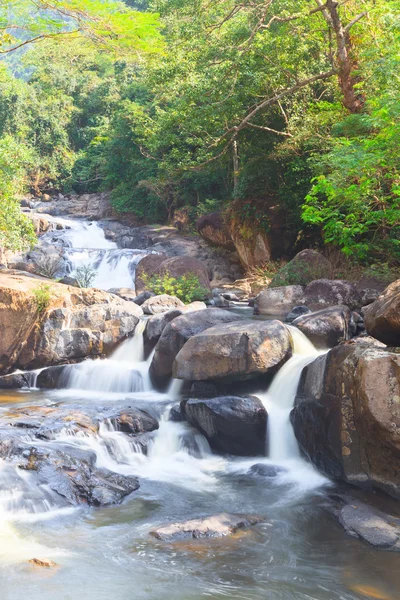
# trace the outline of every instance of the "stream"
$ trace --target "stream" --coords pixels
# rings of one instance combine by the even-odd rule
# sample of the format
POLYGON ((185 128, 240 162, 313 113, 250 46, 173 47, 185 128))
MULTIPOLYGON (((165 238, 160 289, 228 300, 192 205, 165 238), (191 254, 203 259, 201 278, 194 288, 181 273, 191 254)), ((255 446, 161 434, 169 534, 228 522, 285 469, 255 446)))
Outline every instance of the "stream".
MULTIPOLYGON (((0 392, 0 414, 18 406, 32 406, 110 404, 123 401, 157 415, 161 424, 145 455, 139 445, 107 423, 102 424, 98 436, 74 435, 66 428, 51 443, 69 445, 95 453, 96 465, 118 473, 138 475, 141 487, 120 505, 97 509, 85 507, 75 508, 45 486, 38 486, 30 473, 0 462, 0 600, 7 600, 59 600, 197 600, 201 598, 239 600, 360 600, 367 598, 397 600, 400 596, 400 558, 399 554, 380 552, 346 534, 326 508, 333 484, 300 457, 289 418, 302 368, 319 353, 297 328, 291 327, 294 355, 277 374, 269 388, 258 393, 269 414, 269 444, 265 457, 242 458, 213 455, 205 438, 187 424, 168 421, 169 410, 180 398, 180 382, 174 380, 165 394, 158 393, 152 387, 148 373, 151 356, 145 361, 142 322, 132 339, 125 341, 109 359, 84 362, 65 376, 65 387, 60 390, 37 390, 33 377, 30 389, 0 392), (165 543, 150 537, 149 532, 159 525, 222 512, 256 513, 265 518, 265 522, 248 531, 226 538, 165 543), (263 477, 248 471, 257 462, 283 467, 276 477, 263 477), (34 557, 50 559, 60 565, 53 569, 37 569, 26 561, 34 557)), ((61 232, 71 268, 90 263, 97 273, 95 285, 105 288, 132 287, 135 267, 145 250, 120 250, 105 238, 98 224, 64 220, 71 228, 61 232)))

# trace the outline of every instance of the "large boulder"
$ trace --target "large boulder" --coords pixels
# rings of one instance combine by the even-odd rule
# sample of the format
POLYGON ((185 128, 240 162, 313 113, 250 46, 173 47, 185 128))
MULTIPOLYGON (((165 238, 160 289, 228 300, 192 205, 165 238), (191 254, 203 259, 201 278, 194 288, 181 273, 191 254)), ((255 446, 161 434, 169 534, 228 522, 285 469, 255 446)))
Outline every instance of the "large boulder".
POLYGON ((76 218, 83 218, 91 220, 99 220, 112 216, 112 208, 110 202, 110 194, 107 192, 98 193, 68 196, 68 197, 59 195, 58 197, 41 198, 45 201, 38 203, 35 207, 35 212, 40 213, 45 213, 54 216, 58 216, 67 215, 76 218))
POLYGON ((116 295, 123 299, 123 300, 130 301, 134 302, 136 300, 137 296, 136 291, 132 289, 128 288, 112 288, 107 290, 108 292, 116 295))
POLYGON ((217 324, 242 321, 241 317, 224 310, 215 308, 197 311, 182 315, 172 320, 165 328, 156 346, 154 356, 150 368, 150 373, 154 380, 161 382, 172 375, 173 364, 176 356, 188 339, 217 324))
POLYGON ((173 369, 173 376, 178 379, 193 380, 220 380, 231 381, 251 379, 258 376, 276 372, 292 355, 290 334, 287 327, 277 320, 260 322, 247 320, 248 321, 219 324, 190 338, 176 357, 173 369))
POLYGON ((136 268, 135 275, 135 290, 138 295, 146 290, 146 278, 148 278, 155 274, 159 274, 158 269, 167 257, 165 254, 148 254, 141 259, 136 268))
POLYGON ((291 418, 296 437, 303 452, 323 473, 336 480, 342 480, 357 485, 374 485, 400 498, 400 355, 389 351, 379 345, 361 341, 338 345, 327 354, 318 358, 304 369, 291 418))
POLYGON ((163 313, 151 315, 146 323, 144 334, 145 343, 149 343, 150 347, 155 345, 166 327, 172 320, 185 313, 193 312, 207 309, 206 303, 201 302, 192 302, 194 303, 177 308, 173 308, 163 313))
POLYGON ((174 257, 168 258, 160 265, 158 271, 160 275, 167 274, 174 278, 178 278, 187 275, 196 275, 200 284, 204 291, 203 297, 202 299, 209 297, 211 294, 211 290, 209 277, 207 269, 201 261, 195 258, 182 256, 178 256, 174 257))
POLYGON ((234 250, 235 246, 225 224, 223 216, 220 212, 215 212, 204 215, 197 220, 196 225, 197 230, 202 237, 209 243, 215 246, 225 248, 229 250, 234 250))
POLYGON ((158 540, 170 542, 188 539, 214 538, 225 537, 233 534, 240 530, 246 529, 264 521, 262 517, 255 515, 243 515, 223 513, 216 515, 182 522, 170 523, 154 530, 149 533, 158 540))
POLYGON ((295 306, 303 303, 304 299, 304 287, 297 285, 286 286, 271 288, 266 288, 257 295, 254 301, 254 314, 278 316, 282 316, 287 313, 295 306))
POLYGON ((212 450, 219 453, 246 456, 264 455, 266 450, 267 412, 261 401, 257 398, 252 396, 247 397, 223 396, 210 399, 190 399, 181 403, 181 409, 187 420, 206 437, 212 450))
POLYGON ((316 310, 337 305, 344 305, 353 310, 361 305, 361 296, 354 284, 344 280, 319 279, 311 282, 305 289, 303 303, 312 310, 316 310))
POLYGON ((391 346, 400 346, 400 280, 397 280, 388 286, 375 302, 364 308, 364 315, 366 330, 370 335, 384 343, 391 346))
POLYGON ((0 279, 0 371, 7 372, 13 368, 32 369, 61 363, 78 361, 86 357, 95 357, 110 353, 120 341, 132 335, 143 311, 134 303, 125 301, 114 295, 95 289, 79 289, 56 283, 50 280, 4 270, 0 279))
POLYGON ((331 277, 333 270, 332 264, 325 257, 315 250, 309 249, 305 249, 297 254, 294 258, 279 270, 270 283, 270 287, 278 287, 292 285, 300 285, 305 286, 315 280, 331 277))
POLYGON ((145 314, 152 315, 156 315, 164 313, 172 309, 183 308, 184 304, 179 298, 166 294, 161 294, 148 298, 142 305, 142 309, 145 314))
POLYGON ((331 348, 337 345, 341 341, 350 339, 355 332, 352 322, 352 314, 349 308, 345 306, 336 306, 300 316, 291 323, 303 332, 317 348, 331 348))

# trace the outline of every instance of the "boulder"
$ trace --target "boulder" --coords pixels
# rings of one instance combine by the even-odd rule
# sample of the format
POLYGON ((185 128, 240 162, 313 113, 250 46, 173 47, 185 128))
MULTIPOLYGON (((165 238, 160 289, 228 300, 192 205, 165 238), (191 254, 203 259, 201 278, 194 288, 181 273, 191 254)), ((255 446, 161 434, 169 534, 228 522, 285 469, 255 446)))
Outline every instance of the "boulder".
POLYGON ((400 280, 397 280, 388 286, 380 296, 371 304, 363 309, 366 329, 369 334, 387 345, 400 347, 400 280))
POLYGON ((99 220, 112 216, 112 209, 110 203, 110 196, 109 192, 103 192, 101 193, 96 193, 79 195, 67 197, 51 197, 47 195, 43 195, 41 199, 43 201, 35 205, 35 212, 40 213, 46 213, 53 216, 60 216, 67 215, 76 218, 84 218, 90 220, 99 220))
POLYGON ((270 283, 270 288, 292 285, 300 285, 305 286, 315 280, 331 277, 333 270, 332 264, 325 257, 315 250, 305 249, 300 252, 289 262, 279 270, 270 283))
POLYGON ((164 541, 175 541, 187 539, 194 539, 222 537, 235 534, 238 530, 246 529, 264 521, 262 517, 254 515, 243 515, 224 513, 208 517, 182 522, 172 523, 156 529, 149 533, 157 539, 164 541))
POLYGON ((171 277, 178 278, 187 275, 193 275, 197 276, 200 284, 204 291, 204 295, 201 299, 208 298, 211 294, 210 280, 207 269, 201 261, 195 258, 182 256, 168 258, 162 262, 158 269, 158 273, 161 275, 168 273, 171 277))
POLYGON ((312 282, 305 288, 304 295, 304 304, 313 310, 316 310, 337 305, 343 305, 347 306, 352 310, 360 306, 361 302, 361 296, 355 285, 347 281, 341 280, 320 279, 312 282))
POLYGON ((176 356, 188 339, 217 324, 242 321, 241 317, 224 310, 215 308, 192 312, 188 314, 184 314, 172 320, 165 328, 156 346, 154 356, 150 368, 150 374, 156 380, 160 381, 171 376, 173 364, 176 356))
POLYGON ((190 391, 190 396, 196 398, 211 398, 217 396, 218 392, 216 385, 211 382, 203 381, 194 381, 191 386, 190 391))
POLYGON ((266 288, 257 295, 254 301, 254 310, 255 314, 276 316, 283 316, 295 306, 304 302, 304 289, 302 286, 295 285, 272 288, 266 288))
POLYGON ((252 465, 247 474, 261 476, 259 477, 273 478, 286 471, 283 467, 278 466, 264 463, 257 463, 252 465))
POLYGON ((149 254, 144 256, 137 265, 135 275, 135 290, 138 295, 142 292, 150 293, 146 291, 146 285, 143 279, 143 276, 150 277, 155 274, 159 274, 158 272, 158 268, 163 262, 168 257, 164 254, 149 254))
POLYGON ((285 320, 286 323, 291 323, 297 318, 301 316, 309 314, 312 312, 308 307, 304 306, 296 306, 286 315, 285 320))
POLYGON ((341 341, 350 339, 355 332, 351 326, 352 314, 348 307, 344 306, 335 306, 298 317, 291 323, 302 331, 315 346, 322 349, 331 348, 337 345, 341 341))
POLYGON ((30 387, 30 378, 28 374, 22 373, 14 373, 8 375, 0 376, 0 389, 5 390, 16 389, 20 389, 26 387, 30 387))
POLYGON ((59 279, 59 281, 58 282, 62 284, 71 286, 76 287, 80 287, 80 285, 77 279, 73 277, 69 276, 64 276, 63 278, 59 279))
POLYGON ((361 539, 372 546, 385 550, 400 551, 400 519, 384 513, 379 510, 364 503, 357 500, 351 504, 345 505, 338 513, 339 522, 348 534, 356 538, 361 539))
POLYGON ((107 289, 108 293, 114 294, 118 296, 124 300, 129 301, 135 302, 136 298, 136 291, 130 288, 112 288, 108 290, 107 289))
POLYGON ((235 322, 219 324, 204 331, 190 338, 177 355, 173 367, 173 376, 179 379, 200 381, 211 380, 222 380, 229 381, 246 380, 262 375, 275 373, 292 355, 291 338, 288 328, 279 321, 252 321, 248 320, 240 323, 235 322))
POLYGON ((207 308, 206 304, 202 302, 195 302, 179 308, 174 308, 163 313, 153 315, 147 320, 144 335, 145 341, 151 348, 157 342, 165 328, 171 321, 180 315, 201 310, 206 310, 207 308))
POLYGON ((139 306, 142 306, 145 301, 152 297, 156 295, 152 292, 147 291, 143 291, 134 298, 133 302, 139 306))
POLYGON ((156 418, 147 412, 137 408, 128 408, 120 411, 116 416, 112 416, 108 419, 115 430, 128 434, 135 435, 135 434, 151 432, 156 430, 159 428, 159 424, 156 418))
POLYGON ((234 250, 235 246, 224 222, 223 215, 219 212, 215 212, 204 215, 197 220, 196 224, 196 228, 200 235, 209 243, 215 246, 225 248, 229 250, 234 250))
POLYGON ((327 476, 356 485, 377 486, 400 499, 400 355, 361 339, 358 343, 349 342, 339 345, 304 368, 291 418, 297 440, 303 453, 327 476))
POLYGON ((96 289, 79 289, 60 284, 41 278, 36 278, 10 271, 3 271, 0 280, 0 370, 7 374, 12 368, 30 369, 81 360, 86 357, 95 357, 110 353, 119 342, 133 334, 142 312, 137 305, 96 289))
POLYGON ((154 296, 146 300, 142 305, 142 309, 145 314, 154 315, 164 313, 171 310, 171 309, 182 308, 186 305, 182 302, 179 298, 165 294, 154 296))
POLYGON ((262 403, 258 398, 252 396, 246 397, 222 396, 210 399, 190 399, 181 403, 181 409, 189 423, 201 432, 206 438, 212 450, 219 453, 246 456, 264 455, 266 450, 267 413, 262 403))
POLYGON ((76 365, 59 365, 46 368, 39 373, 36 380, 36 387, 43 389, 61 389, 69 386, 68 384, 72 369, 76 368, 76 365))

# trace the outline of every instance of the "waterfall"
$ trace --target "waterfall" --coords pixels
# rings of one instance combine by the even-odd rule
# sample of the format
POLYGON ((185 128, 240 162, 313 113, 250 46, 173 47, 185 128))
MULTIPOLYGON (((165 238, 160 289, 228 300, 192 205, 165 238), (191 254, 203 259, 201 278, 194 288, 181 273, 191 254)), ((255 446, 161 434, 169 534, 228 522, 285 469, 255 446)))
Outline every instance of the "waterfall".
POLYGON ((143 335, 146 321, 142 320, 137 325, 133 337, 123 342, 108 359, 87 360, 69 370, 67 387, 71 389, 126 393, 148 391, 152 389, 149 373, 151 357, 145 362, 144 357, 144 346, 143 335))
POLYGON ((299 457, 298 445, 290 421, 290 413, 292 409, 303 368, 317 357, 320 353, 302 332, 293 326, 287 326, 291 334, 293 351, 293 355, 278 372, 274 378, 267 392, 258 395, 268 413, 268 429, 267 433, 268 445, 268 455, 271 460, 285 460, 299 457))

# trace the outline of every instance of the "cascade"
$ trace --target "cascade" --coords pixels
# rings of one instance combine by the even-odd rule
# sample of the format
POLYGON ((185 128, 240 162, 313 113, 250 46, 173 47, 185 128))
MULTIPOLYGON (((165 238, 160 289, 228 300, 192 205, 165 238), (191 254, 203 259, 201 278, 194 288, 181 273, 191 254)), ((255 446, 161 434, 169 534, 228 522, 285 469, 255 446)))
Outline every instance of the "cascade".
POLYGON ((276 375, 267 391, 258 395, 268 413, 268 426, 267 437, 269 445, 268 452, 269 458, 277 461, 295 458, 299 456, 298 445, 290 421, 290 413, 293 407, 295 397, 303 368, 320 354, 310 341, 300 330, 293 326, 287 326, 291 334, 293 350, 293 355, 283 366, 276 375))

